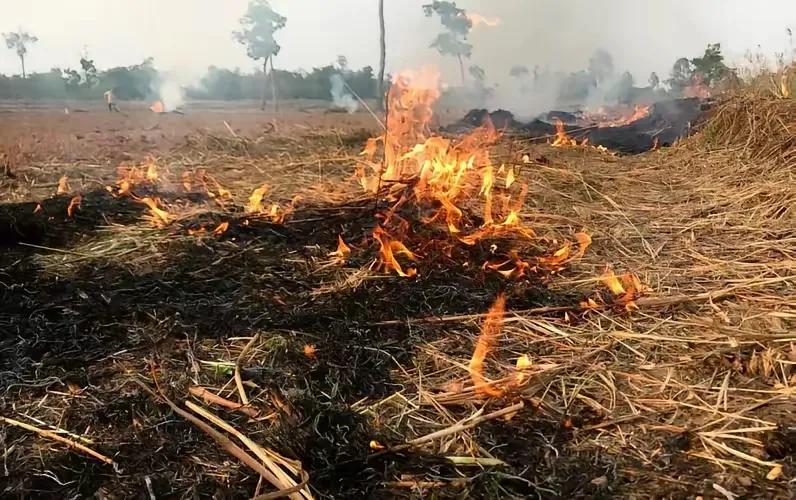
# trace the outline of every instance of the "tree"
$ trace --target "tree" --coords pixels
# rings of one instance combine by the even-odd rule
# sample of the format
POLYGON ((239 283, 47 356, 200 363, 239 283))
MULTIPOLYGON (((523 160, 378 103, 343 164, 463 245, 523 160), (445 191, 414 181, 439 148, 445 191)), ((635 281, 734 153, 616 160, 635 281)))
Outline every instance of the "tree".
POLYGON ((716 83, 728 73, 729 69, 723 62, 724 58, 721 52, 721 47, 720 43, 708 45, 702 57, 695 58, 690 61, 694 68, 694 72, 700 74, 707 85, 712 85, 716 83))
POLYGON ((384 106, 384 79, 386 59, 386 37, 384 11, 384 0, 379 0, 379 13, 380 35, 380 61, 378 79, 377 95, 379 99, 379 104, 380 108, 384 106))
POLYGON ((594 78, 598 84, 610 78, 614 73, 615 69, 613 59, 610 53, 602 49, 598 49, 593 54, 589 61, 588 70, 594 78))
POLYGON ((263 59, 263 91, 261 108, 265 110, 268 67, 269 60, 271 64, 271 79, 272 96, 275 111, 277 106, 276 97, 276 86, 273 65, 273 59, 279 52, 281 48, 274 38, 275 32, 283 28, 286 24, 287 19, 273 10, 267 0, 250 0, 246 13, 240 20, 242 30, 233 32, 233 37, 240 43, 247 46, 247 55, 255 61, 263 59))
POLYGON ((459 64, 462 82, 465 85, 465 74, 463 58, 471 58, 473 46, 467 42, 468 35, 473 25, 471 20, 467 17, 465 10, 457 7, 455 2, 434 0, 431 4, 422 5, 426 17, 432 17, 435 13, 439 16, 441 24, 446 28, 447 32, 439 34, 429 47, 435 48, 443 55, 449 55, 457 57, 459 64))
POLYGON ((486 74, 484 69, 477 65, 471 65, 468 70, 469 74, 478 82, 482 84, 485 80, 486 74))
POLYGON ((9 50, 15 50, 21 62, 23 80, 26 76, 25 59, 28 50, 28 46, 38 41, 37 37, 20 29, 18 32, 3 33, 3 37, 9 50))
POLYGON ((527 78, 530 73, 529 69, 525 66, 521 65, 515 65, 510 70, 509 75, 514 78, 527 78))
POLYGON ((648 81, 650 85, 650 86, 653 90, 657 88, 660 84, 660 79, 656 72, 652 72, 649 77, 648 81))
POLYGON ((344 55, 338 55, 337 59, 337 63, 340 68, 341 72, 346 72, 348 68, 348 61, 346 56, 344 55))
POLYGON ((686 58, 679 58, 674 64, 670 73, 670 77, 667 81, 672 90, 677 93, 681 93, 683 89, 687 87, 691 84, 694 73, 694 70, 690 61, 686 58))

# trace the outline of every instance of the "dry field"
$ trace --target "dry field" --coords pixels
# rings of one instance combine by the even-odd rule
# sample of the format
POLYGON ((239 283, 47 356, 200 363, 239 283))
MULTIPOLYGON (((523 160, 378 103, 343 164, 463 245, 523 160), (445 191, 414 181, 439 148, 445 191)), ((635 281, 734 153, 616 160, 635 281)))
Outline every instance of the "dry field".
MULTIPOLYGON (((379 126, 366 112, 350 116, 292 104, 276 120, 249 107, 206 106, 181 115, 153 115, 143 106, 123 108, 124 114, 1 105, 0 115, 0 496, 12 498, 425 498, 793 498, 796 432, 796 100, 747 96, 720 103, 695 137, 639 156, 618 156, 587 147, 561 147, 505 136, 493 141, 454 138, 454 152, 477 150, 461 187, 423 199, 424 182, 378 182, 379 194, 366 193, 354 173, 380 165, 359 153, 379 126)), ((442 110, 442 123, 462 115, 442 110)))

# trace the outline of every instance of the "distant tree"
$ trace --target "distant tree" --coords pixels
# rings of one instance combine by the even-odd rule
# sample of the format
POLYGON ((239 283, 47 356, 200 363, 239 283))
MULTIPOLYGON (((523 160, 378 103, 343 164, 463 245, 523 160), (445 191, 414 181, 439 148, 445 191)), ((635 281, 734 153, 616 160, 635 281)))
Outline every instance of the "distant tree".
POLYGON ((340 70, 344 72, 347 71, 348 67, 348 60, 346 56, 344 55, 338 55, 337 59, 337 63, 340 68, 340 70))
POLYGON ((485 82, 486 74, 484 69, 477 65, 471 65, 468 70, 469 74, 478 82, 481 83, 485 82))
POLYGON ((466 40, 473 25, 471 21, 467 16, 465 10, 457 7, 455 2, 434 0, 431 4, 422 5, 426 17, 432 17, 435 13, 439 16, 441 24, 446 28, 447 32, 439 34, 432 43, 431 47, 437 49, 441 54, 454 56, 458 59, 462 83, 466 82, 463 58, 471 58, 473 46, 466 40))
POLYGON ((724 58, 721 52, 721 47, 720 43, 716 43, 708 45, 702 57, 695 58, 690 61, 693 66, 695 72, 701 75, 704 82, 708 85, 713 85, 727 75, 729 69, 724 63, 724 58))
POLYGON ((679 58, 674 64, 670 73, 670 77, 667 82, 674 93, 682 93, 683 89, 689 86, 692 81, 694 73, 694 69, 690 61, 686 58, 679 58))
POLYGON ((648 81, 650 85, 650 86, 653 90, 657 88, 660 84, 660 79, 656 72, 652 72, 649 77, 648 81))
POLYGON ((3 37, 9 50, 15 50, 18 57, 20 58, 22 70, 22 75, 23 79, 26 78, 25 58, 28 50, 28 46, 38 41, 37 37, 20 29, 19 31, 15 32, 4 33, 3 37))
POLYGON ((240 43, 247 46, 247 55, 255 61, 263 59, 263 89, 261 109, 265 109, 268 67, 269 60, 271 64, 271 79, 272 97, 275 109, 277 105, 275 77, 273 67, 273 59, 279 52, 281 47, 274 38, 274 34, 285 26, 287 19, 273 10, 267 0, 250 0, 246 13, 240 20, 242 30, 233 32, 233 37, 240 43))
POLYGON ((379 100, 379 107, 383 109, 384 103, 384 95, 385 91, 384 86, 384 81, 386 58, 386 36, 384 10, 384 0, 379 0, 379 14, 380 36, 380 58, 379 71, 377 83, 377 96, 379 100))
POLYGON ((511 77, 518 78, 525 78, 529 76, 530 72, 527 66, 521 65, 516 65, 511 68, 509 74, 511 77))
POLYGON ((626 71, 620 75, 606 94, 606 98, 619 104, 630 104, 633 95, 634 81, 632 74, 626 71))
POLYGON ((597 82, 598 84, 610 78, 614 73, 615 69, 613 59, 610 53, 602 49, 598 49, 593 54, 589 61, 588 70, 597 82))
POLYGON ((83 76, 85 84, 89 87, 93 87, 97 85, 99 79, 97 70, 93 60, 88 58, 89 57, 87 53, 84 53, 80 60, 81 68, 83 72, 83 76))

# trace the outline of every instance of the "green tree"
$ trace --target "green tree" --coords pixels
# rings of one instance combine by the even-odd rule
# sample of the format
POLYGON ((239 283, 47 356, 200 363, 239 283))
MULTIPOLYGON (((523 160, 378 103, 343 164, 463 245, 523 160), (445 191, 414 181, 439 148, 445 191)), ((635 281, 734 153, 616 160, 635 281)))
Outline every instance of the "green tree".
POLYGON ((269 60, 271 64, 271 81, 272 97, 275 109, 277 105, 276 98, 276 85, 272 59, 279 53, 281 47, 274 38, 275 33, 286 25, 287 19, 273 10, 267 0, 250 0, 246 13, 240 20, 242 30, 233 32, 233 37, 240 43, 247 46, 247 55, 255 61, 263 59, 263 91, 261 108, 265 110, 268 67, 269 60))
POLYGON ((523 65, 515 65, 510 70, 509 75, 514 78, 527 78, 530 73, 529 69, 523 65))
POLYGON ((441 54, 454 56, 458 59, 462 83, 465 84, 465 74, 463 58, 471 58, 473 46, 466 40, 473 25, 471 21, 467 16, 465 10, 457 7, 455 2, 434 0, 431 4, 422 5, 427 18, 437 14, 441 23, 448 31, 438 35, 432 43, 431 47, 437 49, 441 54))
POLYGON ((679 58, 674 64, 670 73, 670 77, 667 82, 673 92, 679 94, 692 83, 694 73, 694 69, 690 61, 686 58, 679 58))
POLYGON ((20 29, 19 31, 15 32, 4 33, 3 37, 9 50, 15 50, 18 57, 20 58, 22 70, 22 75, 23 79, 26 78, 25 58, 28 51, 28 46, 38 41, 37 37, 20 29))
POLYGON ((601 49, 597 49, 589 60, 588 70, 594 78, 598 84, 610 78, 614 73, 615 69, 613 59, 610 53, 601 49))
POLYGON ((708 45, 702 57, 695 58, 690 61, 694 68, 694 72, 700 74, 707 85, 713 85, 727 75, 729 69, 724 63, 724 58, 721 52, 721 43, 716 43, 708 45))
POLYGON ((652 72, 649 77, 648 81, 652 90, 657 89, 660 84, 660 79, 656 72, 652 72))

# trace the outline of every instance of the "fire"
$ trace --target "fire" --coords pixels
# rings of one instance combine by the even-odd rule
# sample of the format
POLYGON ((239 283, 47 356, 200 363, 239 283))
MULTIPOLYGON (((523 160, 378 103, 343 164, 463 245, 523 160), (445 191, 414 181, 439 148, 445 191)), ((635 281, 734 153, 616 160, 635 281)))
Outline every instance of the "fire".
POLYGON ((192 188, 192 179, 193 177, 191 172, 185 171, 184 173, 183 171, 181 178, 183 187, 186 192, 190 192, 192 188))
POLYGON ((528 355, 523 355, 517 358, 515 366, 516 373, 515 378, 515 382, 517 385, 521 385, 527 381, 530 376, 526 373, 522 372, 529 370, 533 365, 532 361, 528 355))
POLYGON ((263 198, 267 192, 269 188, 268 184, 263 184, 262 186, 254 190, 250 196, 246 209, 246 213, 258 213, 264 211, 262 203, 263 198))
POLYGON ((578 143, 576 139, 571 138, 567 133, 563 121, 556 117, 555 121, 556 133, 556 137, 552 145, 554 147, 577 147, 578 143))
POLYGON ((150 162, 147 166, 147 170, 145 176, 146 180, 151 183, 155 183, 159 180, 158 171, 158 167, 154 162, 150 162))
POLYGON ((508 189, 513 185, 516 180, 514 169, 515 168, 509 168, 509 169, 506 175, 505 181, 505 185, 506 189, 508 189))
POLYGON ((164 227, 173 221, 173 216, 163 209, 159 208, 160 200, 157 198, 152 198, 146 197, 136 200, 148 207, 153 217, 153 222, 156 227, 164 227))
POLYGON ((316 358, 317 354, 317 350, 315 346, 311 344, 306 344, 303 349, 303 353, 306 358, 312 359, 316 358))
POLYGON ((499 17, 492 18, 488 18, 476 13, 469 12, 465 14, 467 18, 472 23, 473 27, 478 27, 482 26, 489 27, 496 27, 500 25, 502 21, 499 17))
POLYGON ((80 209, 82 200, 82 196, 78 194, 71 199, 67 207, 67 214, 69 218, 73 217, 75 209, 80 209))
POLYGON ((66 194, 70 191, 70 187, 68 182, 68 178, 65 174, 59 180, 58 182, 57 193, 55 194, 59 195, 66 194))
POLYGON ((417 274, 415 269, 408 269, 405 273, 395 256, 396 253, 404 256, 411 260, 416 260, 415 255, 401 242, 393 239, 378 225, 372 235, 380 245, 380 264, 385 271, 395 271, 400 277, 411 277, 417 274))
POLYGON ((484 361, 489 353, 493 348, 498 336, 502 331, 503 321, 505 313, 505 297, 501 293, 489 309, 483 324, 481 330, 476 346, 469 364, 470 375, 475 387, 476 392, 491 397, 503 397, 504 391, 495 387, 494 384, 487 382, 483 374, 484 361))
POLYGON ((229 228, 229 222, 222 222, 214 229, 212 234, 216 236, 219 236, 225 233, 229 228))
POLYGON ((338 243, 337 250, 329 254, 330 257, 335 257, 341 260, 345 260, 349 257, 351 253, 351 249, 345 242, 342 237, 342 235, 338 235, 338 243))
POLYGON ((156 101, 150 106, 150 110, 156 114, 160 114, 165 113, 165 107, 162 101, 156 101))
POLYGON ((629 310, 637 308, 634 300, 650 289, 643 284, 635 274, 629 273, 622 275, 621 278, 616 276, 610 267, 606 267, 606 269, 601 277, 601 281, 611 292, 616 297, 618 302, 625 305, 625 309, 629 310))

